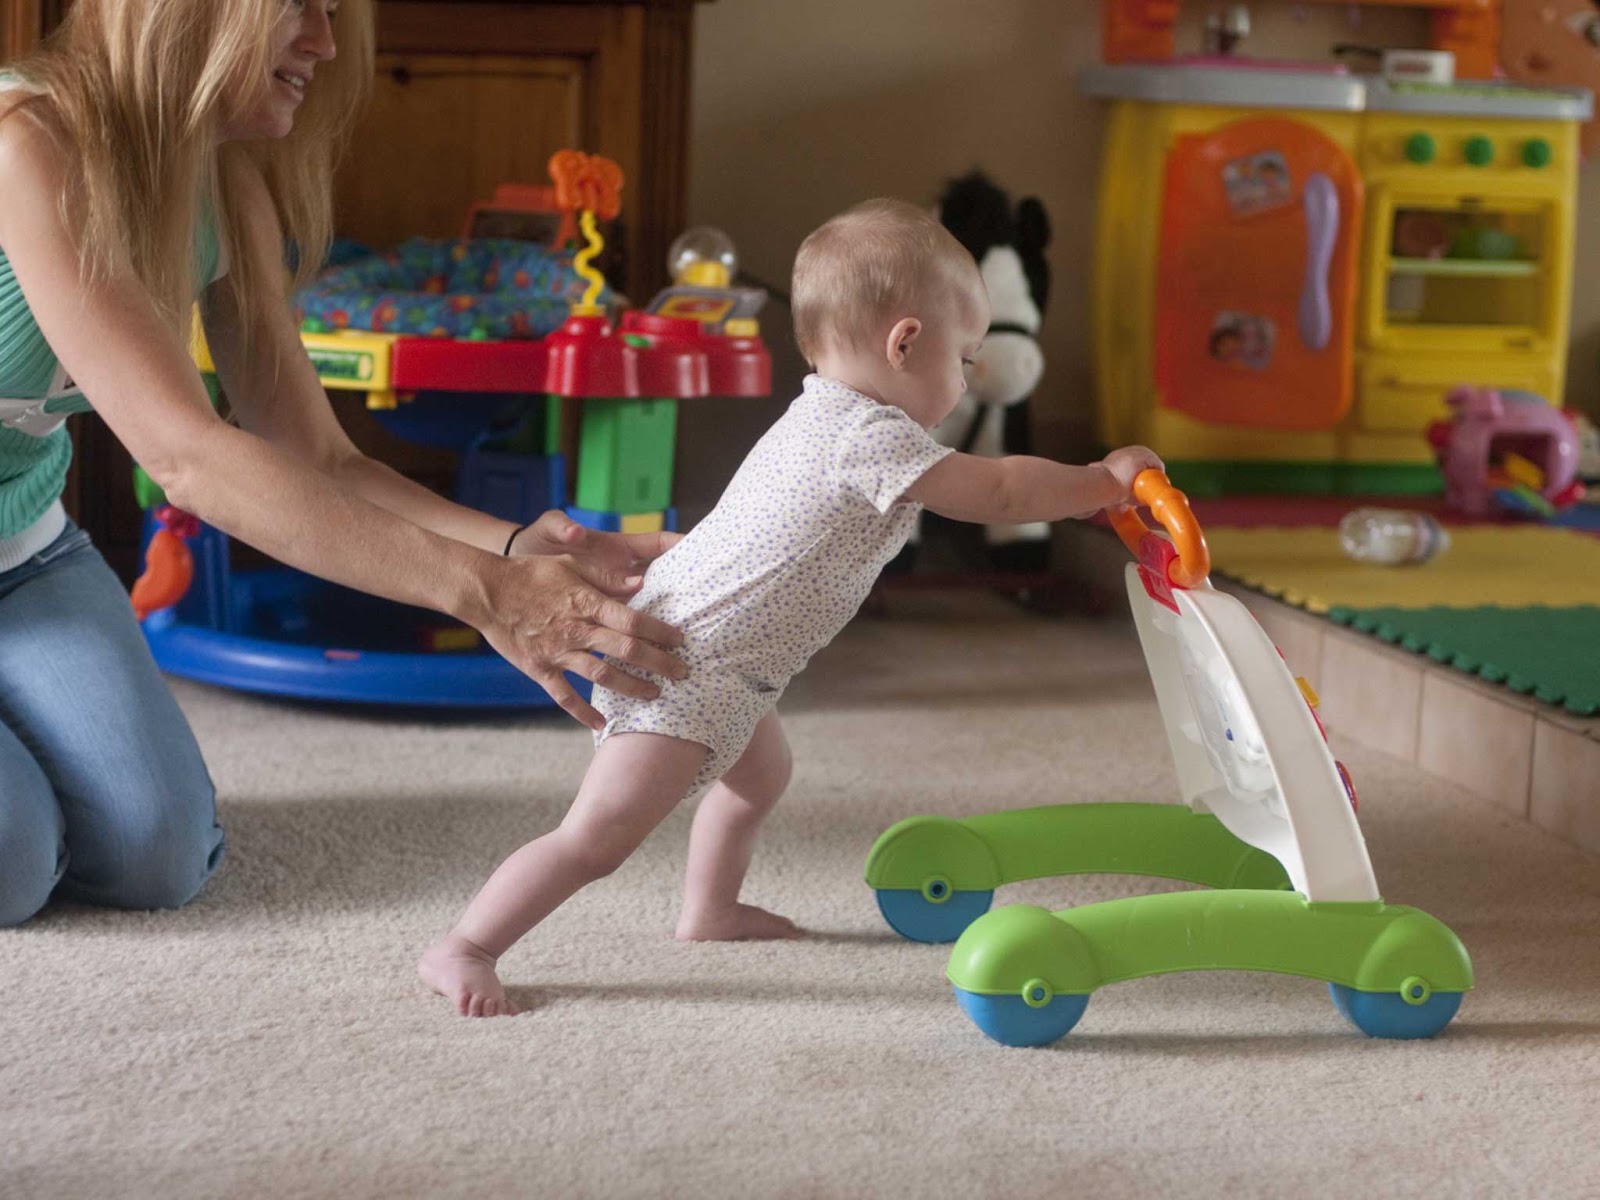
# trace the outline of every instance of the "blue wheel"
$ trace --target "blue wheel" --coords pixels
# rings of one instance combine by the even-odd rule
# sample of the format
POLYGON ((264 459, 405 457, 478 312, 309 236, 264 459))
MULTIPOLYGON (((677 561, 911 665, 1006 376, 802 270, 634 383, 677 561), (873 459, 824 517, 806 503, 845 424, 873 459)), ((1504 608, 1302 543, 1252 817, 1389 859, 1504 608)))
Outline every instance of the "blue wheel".
POLYGON ((1463 992, 1430 992, 1425 984, 1408 982, 1414 1002, 1396 992, 1374 992, 1360 991, 1334 982, 1329 985, 1334 1004, 1340 1013, 1361 1031, 1372 1037, 1392 1039, 1421 1039, 1435 1036, 1452 1020, 1459 1008, 1463 992))
POLYGON ((1003 1045, 1018 1047, 1033 1047, 1051 1044, 1067 1034, 1077 1023, 1085 1011, 1089 998, 1089 994, 1068 994, 1048 995, 1040 1004, 1030 1004, 1021 994, 991 995, 970 992, 958 987, 954 991, 961 1007, 984 1034, 1003 1045))
POLYGON ((993 890, 977 891, 956 890, 936 880, 926 890, 908 889, 877 889, 876 894, 880 911, 889 925, 905 938, 924 943, 953 943, 970 924, 990 909, 993 890))

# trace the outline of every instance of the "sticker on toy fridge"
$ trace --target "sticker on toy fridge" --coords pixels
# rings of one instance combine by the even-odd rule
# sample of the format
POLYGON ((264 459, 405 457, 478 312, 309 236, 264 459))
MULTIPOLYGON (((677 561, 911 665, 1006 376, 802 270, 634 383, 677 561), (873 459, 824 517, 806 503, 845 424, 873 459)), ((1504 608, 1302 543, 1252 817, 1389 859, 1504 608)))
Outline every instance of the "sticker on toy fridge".
POLYGON ((1211 357, 1219 362, 1255 370, 1263 370, 1271 364, 1275 339, 1275 326, 1271 320, 1261 315, 1224 310, 1217 313, 1213 320, 1208 342, 1208 350, 1211 357))
POLYGON ((1292 180, 1284 155, 1278 150, 1267 150, 1229 161, 1222 167, 1222 177, 1230 208, 1235 216, 1246 216, 1283 207, 1293 202, 1292 180))

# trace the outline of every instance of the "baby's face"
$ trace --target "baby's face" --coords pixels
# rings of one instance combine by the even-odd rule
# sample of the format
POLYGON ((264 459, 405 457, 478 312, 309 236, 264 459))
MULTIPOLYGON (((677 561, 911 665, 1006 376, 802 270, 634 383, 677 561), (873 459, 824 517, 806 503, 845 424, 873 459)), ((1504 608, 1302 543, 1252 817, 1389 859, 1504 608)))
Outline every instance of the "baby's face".
POLYGON ((918 316, 923 325, 919 335, 907 349, 904 369, 894 373, 888 386, 892 393, 883 398, 903 409, 925 428, 933 428, 949 415, 967 388, 966 370, 970 367, 990 324, 989 300, 979 280, 970 286, 947 289, 940 301, 927 305, 918 316))

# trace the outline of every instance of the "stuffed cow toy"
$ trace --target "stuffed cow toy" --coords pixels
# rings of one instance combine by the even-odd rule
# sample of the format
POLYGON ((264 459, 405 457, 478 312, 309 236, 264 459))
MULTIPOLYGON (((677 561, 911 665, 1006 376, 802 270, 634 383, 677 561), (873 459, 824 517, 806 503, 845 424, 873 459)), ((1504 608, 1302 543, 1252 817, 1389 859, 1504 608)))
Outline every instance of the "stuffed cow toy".
MULTIPOLYGON (((991 301, 991 326, 969 374, 968 389, 950 416, 932 432, 937 441, 964 452, 993 457, 1029 452, 1028 403, 1044 371, 1044 358, 1037 339, 1049 291, 1049 269, 1043 254, 1051 233, 1043 207, 1031 197, 1016 205, 981 172, 975 171, 950 183, 940 198, 936 215, 977 261, 991 301)), ((1047 566, 1051 532, 1048 523, 985 526, 984 539, 992 567, 1004 571, 1037 571, 1047 566)), ((895 566, 903 568, 915 561, 921 534, 920 526, 895 566)))

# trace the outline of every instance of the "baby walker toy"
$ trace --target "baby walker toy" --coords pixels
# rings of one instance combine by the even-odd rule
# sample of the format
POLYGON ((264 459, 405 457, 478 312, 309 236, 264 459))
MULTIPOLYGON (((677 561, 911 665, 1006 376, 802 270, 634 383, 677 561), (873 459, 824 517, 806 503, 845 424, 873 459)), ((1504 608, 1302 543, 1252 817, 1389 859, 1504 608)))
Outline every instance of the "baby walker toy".
POLYGON ((1096 987, 1169 972, 1211 969, 1274 971, 1328 981, 1339 1012, 1371 1037, 1433 1037, 1452 1019, 1474 978, 1467 952, 1451 929, 1421 910, 1383 903, 1358 823, 1351 777, 1330 753, 1309 685, 1297 678, 1243 604, 1209 585, 1209 550, 1184 496, 1158 471, 1146 471, 1136 480, 1135 495, 1170 533, 1171 541, 1152 533, 1132 510, 1112 516, 1116 531, 1138 560, 1125 572, 1128 591, 1185 805, 1100 804, 1052 806, 955 820, 921 815, 901 822, 878 838, 865 873, 892 928, 916 941, 956 941, 946 972, 962 1008, 984 1033, 1005 1045, 1032 1046, 1054 1042, 1075 1027, 1096 987), (1088 871, 1154 875, 1203 884, 1218 890, 1138 896, 1053 912, 1027 904, 986 911, 999 883, 1088 871))

